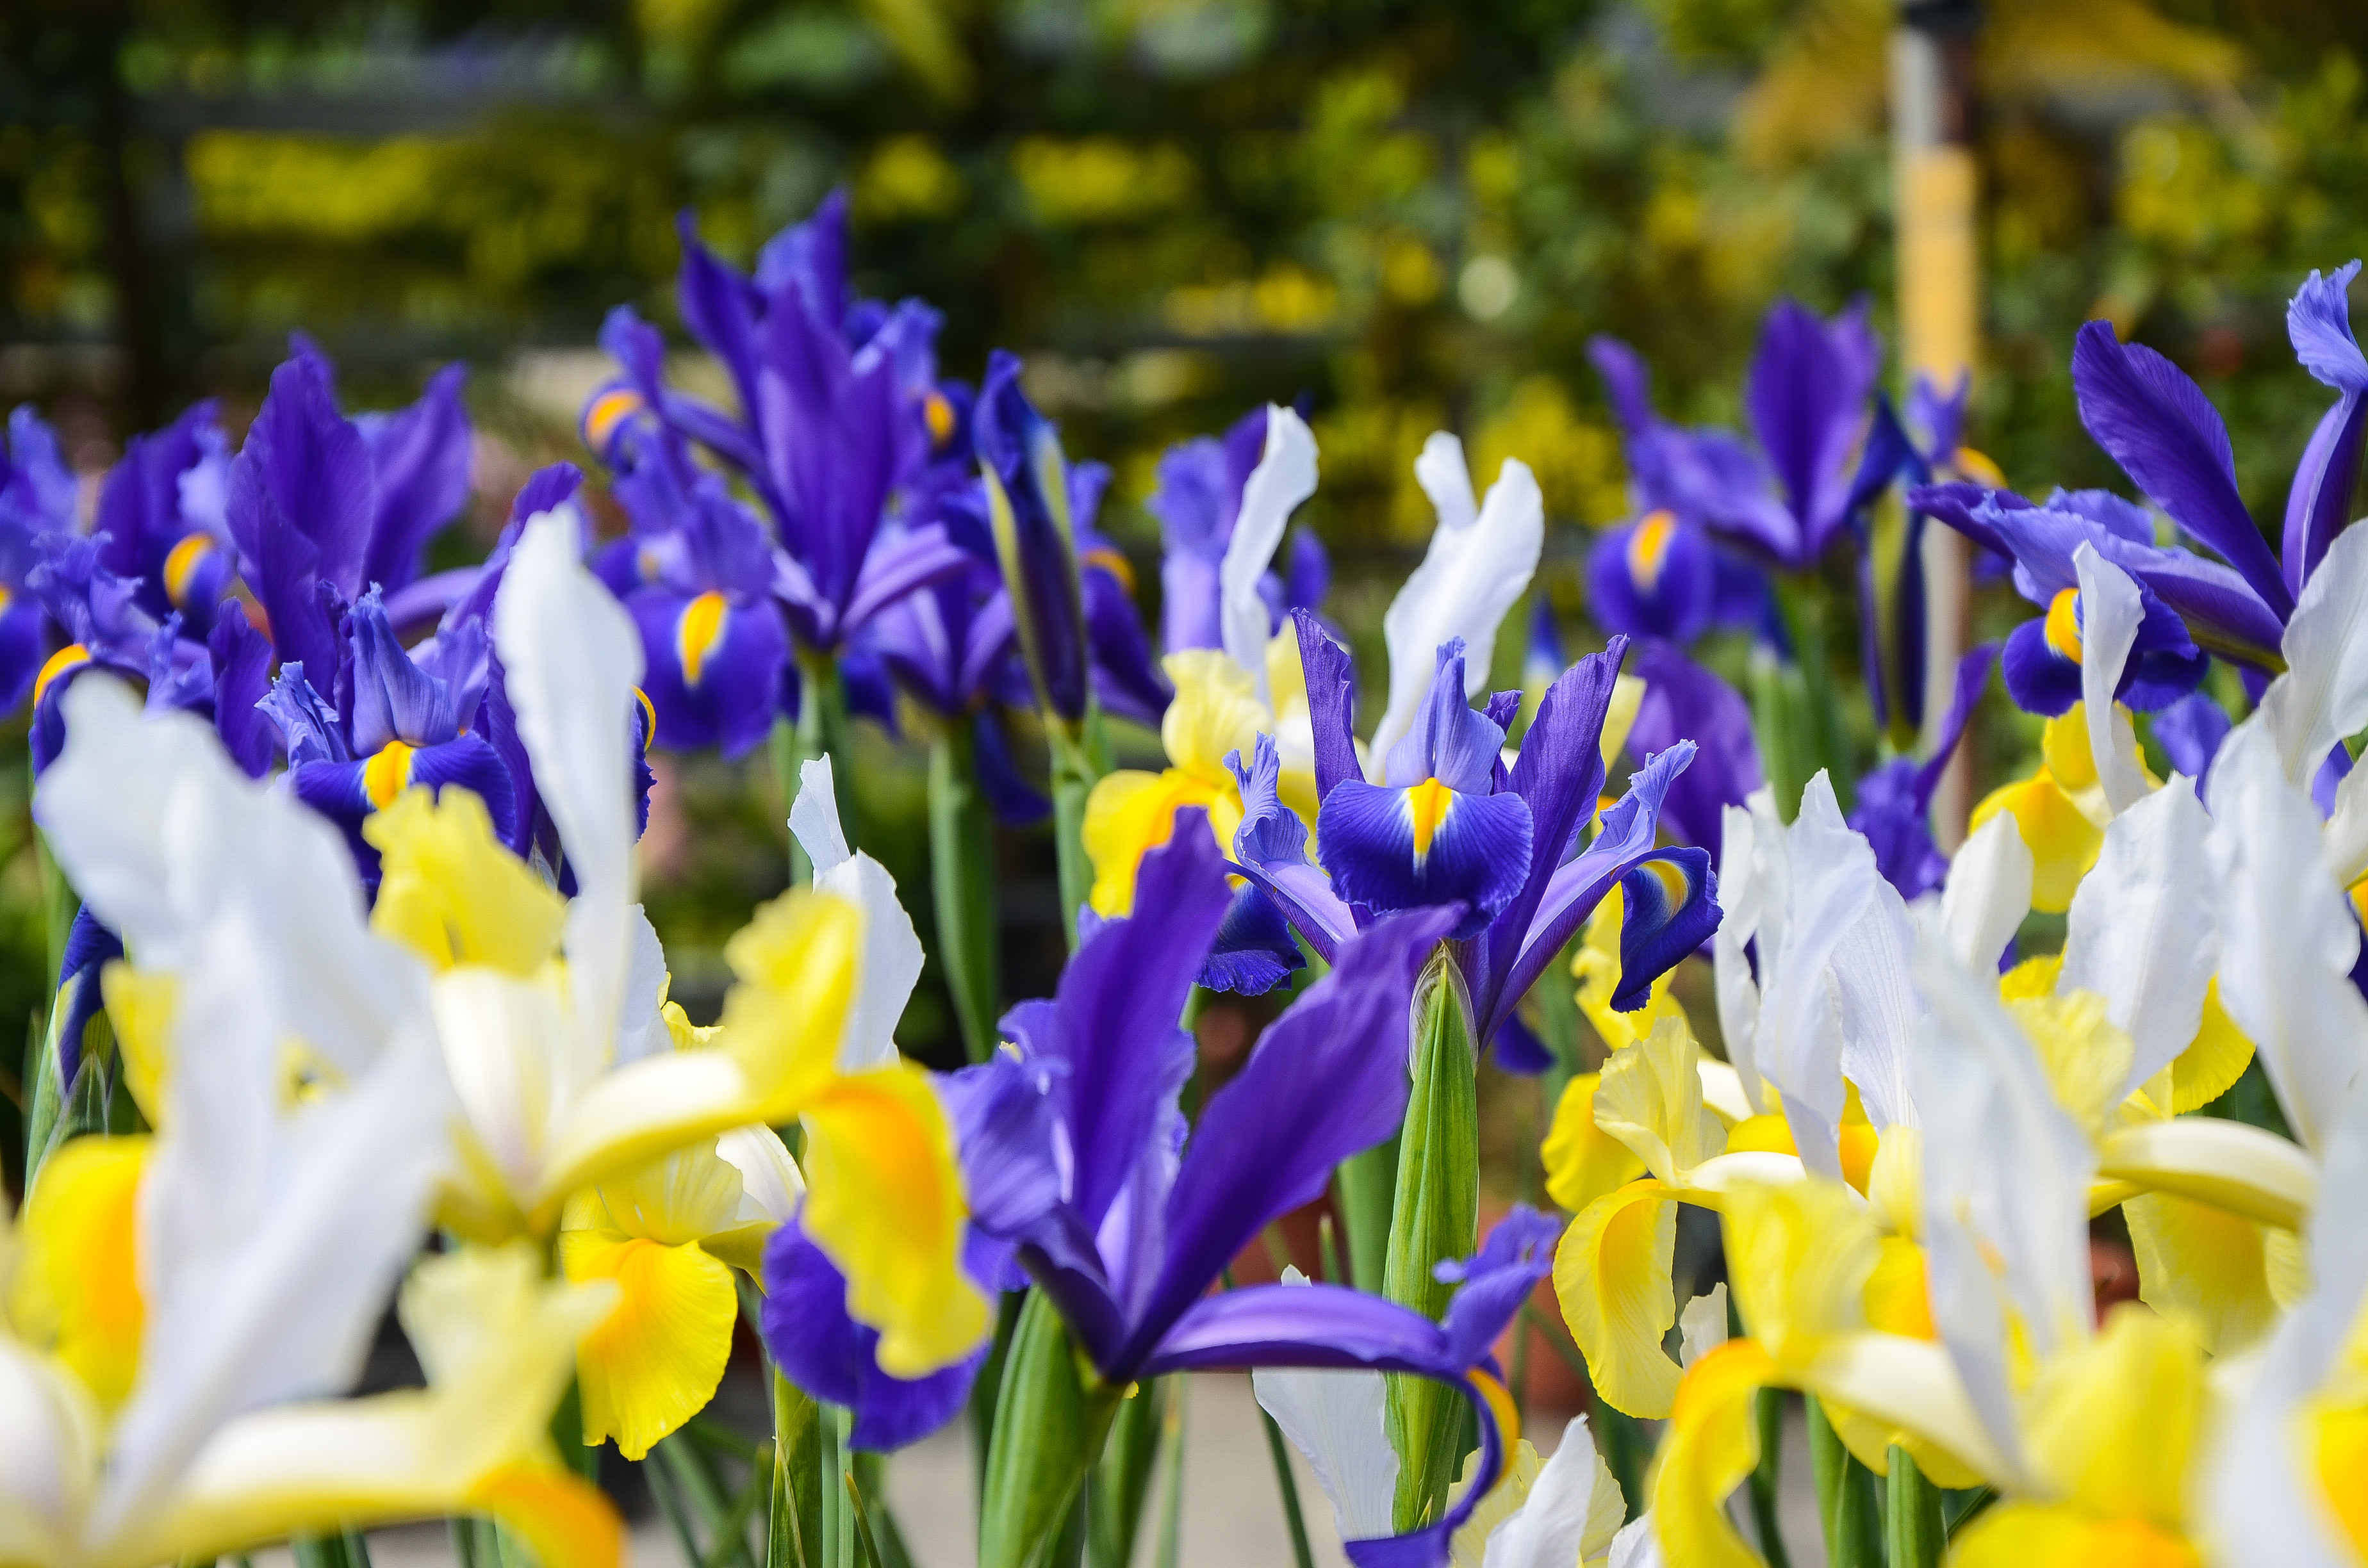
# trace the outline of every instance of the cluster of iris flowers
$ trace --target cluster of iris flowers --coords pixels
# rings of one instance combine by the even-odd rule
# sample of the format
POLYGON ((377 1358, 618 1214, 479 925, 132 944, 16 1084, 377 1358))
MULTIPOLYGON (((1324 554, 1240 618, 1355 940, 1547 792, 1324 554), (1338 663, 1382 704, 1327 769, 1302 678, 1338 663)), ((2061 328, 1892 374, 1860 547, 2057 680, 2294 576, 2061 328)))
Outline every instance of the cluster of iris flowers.
POLYGON ((129 445, 88 515, 45 426, 19 410, 0 462, 0 701, 31 704, 36 816, 60 882, 56 996, 28 1080, 28 1192, 0 1249, 0 1560, 44 1568, 199 1561, 287 1539, 317 1568, 365 1568, 370 1526, 449 1516, 464 1562, 602 1568, 621 1550, 597 1450, 643 1460, 697 1562, 887 1566, 902 1558, 877 1459, 969 1415, 979 1448, 979 1561, 995 1568, 1130 1561, 1183 1373, 1253 1369, 1302 1564, 1310 1549, 1283 1443, 1305 1454, 1354 1562, 1383 1565, 1783 1564, 1777 1435, 1801 1395, 1824 1547, 1834 1563, 2349 1563, 2368 1556, 2368 1216, 2319 1196, 2366 1180, 2368 799, 2345 741, 2368 726, 2368 534, 2344 528, 2368 427, 2368 366, 2348 326, 2349 268, 2303 284, 2289 317, 2301 364, 2340 394, 2307 446, 2275 553, 2240 505, 2225 426, 2181 371, 2092 323, 2072 358, 2082 420, 2136 489, 2022 497, 1963 437, 1966 387, 1887 402, 1866 312, 1771 312, 1745 390, 1749 437, 1665 421, 1624 345, 1592 347, 1625 440, 1635 516, 1596 540, 1584 586, 1604 648, 1566 664, 1539 570, 1544 503, 1518 460, 1479 489, 1452 435, 1433 436, 1415 467, 1438 528, 1383 620, 1389 683, 1360 739, 1356 663, 1326 616, 1326 558, 1292 514, 1318 489, 1317 442, 1300 412, 1275 404, 1163 458, 1150 505, 1166 539, 1156 639, 1098 520, 1109 471, 1069 460, 1003 354, 976 388, 939 375, 934 311, 853 297, 838 197, 735 271, 684 228, 680 315, 733 385, 732 408, 669 385, 660 335, 620 308, 581 432, 629 527, 593 541, 572 464, 534 474, 482 565, 429 574, 426 548, 469 496, 471 434, 454 369, 399 413, 347 415, 326 358, 301 338, 235 452, 209 404, 129 445), (765 745, 789 789, 797 883, 733 937, 721 1020, 689 1020, 636 892, 651 750, 765 745), (894 1037, 926 950, 893 879, 847 833, 855 719, 905 725, 928 744, 934 937, 971 1065, 938 1075, 903 1059, 894 1037), (1070 956, 1052 997, 1009 1003, 996 968, 995 827, 1052 819, 1070 956), (1922 554, 1937 521, 2033 607, 2004 643, 1927 671, 1922 554), (2043 726, 2040 767, 1987 795, 1953 856, 1933 834, 1932 801, 1993 672, 2043 726), (1476 1093, 1479 1062, 1544 1081, 1543 1192, 1481 1227, 1476 1093), (1523 1354, 1542 1335, 1585 1374, 1591 1404, 1543 1458, 1520 1433, 1523 1354), (1236 1286, 1231 1265, 1285 1216, 1328 1199, 1322 1278, 1236 1286), (774 1431, 752 1454, 706 1416, 744 1324, 762 1345, 774 1431), (1191 1025, 1211 993, 1267 995, 1271 1021, 1231 1079, 1206 1084, 1191 1025), (1850 596, 1879 756, 1859 768, 1825 615, 1850 596), (425 1386, 346 1397, 392 1297, 425 1386), (2091 1241, 2126 1236, 2137 1299, 2101 1308, 2091 1241), (1532 603, 1521 689, 1488 690, 1499 626, 1532 603), (1114 768, 1110 719, 1157 728, 1164 770, 1114 768), (1672 983, 1689 959, 1706 968, 1705 1049, 1672 983), (1743 691, 1699 655, 1725 633, 1745 644, 1743 691))

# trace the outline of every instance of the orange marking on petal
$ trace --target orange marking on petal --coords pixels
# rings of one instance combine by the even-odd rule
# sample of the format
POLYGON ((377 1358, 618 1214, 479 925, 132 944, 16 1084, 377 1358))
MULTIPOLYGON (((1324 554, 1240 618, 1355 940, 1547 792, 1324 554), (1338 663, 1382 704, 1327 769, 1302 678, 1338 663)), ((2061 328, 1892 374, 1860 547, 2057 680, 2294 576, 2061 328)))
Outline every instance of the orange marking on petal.
POLYGON ((2048 646, 2060 656, 2078 665, 2082 660, 2078 589, 2067 587, 2058 592, 2051 602, 2044 618, 2044 638, 2048 646))
POLYGON ((1418 864, 1426 858, 1435 836, 1452 807, 1455 791, 1435 777, 1406 790, 1415 858, 1418 864))
POLYGON ((1121 583, 1131 597, 1135 591, 1136 580, 1132 562, 1115 549, 1100 548, 1085 552, 1084 561, 1087 565, 1099 567, 1108 572, 1121 583))
POLYGON ((1672 511, 1659 508, 1641 519, 1626 546, 1626 562, 1633 581, 1642 592, 1654 592, 1675 537, 1678 520, 1672 511))
POLYGON ((723 638, 729 617, 729 607, 721 592, 710 591, 693 599, 682 611, 677 629, 677 653, 686 684, 696 687, 702 676, 705 664, 723 638))
POLYGON ((81 643, 70 643, 54 653, 47 660, 37 676, 33 689, 33 699, 37 705, 51 682, 92 662, 88 650, 81 643))
POLYGON ((169 599, 176 608, 186 608, 191 580, 199 567, 216 548, 211 539, 203 532, 192 532, 176 542, 167 555, 162 572, 163 583, 169 599))
POLYGON ((923 406, 925 419, 934 448, 942 448, 954 433, 957 417, 951 403, 940 393, 933 390, 925 396, 923 406))
POLYGON ((415 747, 400 739, 390 742, 364 764, 363 780, 365 793, 374 810, 384 810, 410 785, 415 747))
POLYGON ((596 450, 604 451, 620 423, 646 406, 643 398, 631 388, 618 387, 599 395, 586 410, 584 424, 586 444, 596 450))

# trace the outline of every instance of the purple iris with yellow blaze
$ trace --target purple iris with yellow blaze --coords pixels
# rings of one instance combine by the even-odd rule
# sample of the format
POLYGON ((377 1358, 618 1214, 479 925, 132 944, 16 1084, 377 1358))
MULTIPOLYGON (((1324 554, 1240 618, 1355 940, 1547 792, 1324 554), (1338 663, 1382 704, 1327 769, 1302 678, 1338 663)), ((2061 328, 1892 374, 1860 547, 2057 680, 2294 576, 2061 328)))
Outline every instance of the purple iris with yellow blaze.
POLYGON ((1527 804, 1518 794, 1491 792, 1503 770, 1499 756, 1506 732, 1492 712, 1518 705, 1519 693, 1500 694, 1485 714, 1464 702, 1464 645, 1459 638, 1442 646, 1429 695, 1409 732, 1388 754, 1383 785, 1345 778, 1324 799, 1316 830, 1340 896, 1349 903, 1375 912, 1462 903, 1466 910, 1452 935, 1463 938, 1482 930, 1518 892, 1529 864, 1533 823, 1527 804))

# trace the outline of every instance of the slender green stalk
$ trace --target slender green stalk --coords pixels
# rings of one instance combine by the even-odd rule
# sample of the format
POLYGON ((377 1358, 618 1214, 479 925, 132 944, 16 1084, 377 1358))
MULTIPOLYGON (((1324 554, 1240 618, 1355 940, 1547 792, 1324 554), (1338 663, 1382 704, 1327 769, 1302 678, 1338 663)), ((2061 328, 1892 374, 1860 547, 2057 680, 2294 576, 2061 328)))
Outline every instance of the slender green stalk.
POLYGON ((1785 1395, 1782 1390, 1762 1389, 1757 1396, 1756 1419, 1760 1458, 1748 1482, 1750 1506, 1762 1554, 1770 1568, 1790 1568, 1789 1556, 1781 1533, 1778 1506, 1782 1434, 1785 1395))
POLYGON ((1156 1568, 1179 1568, 1181 1524, 1186 1392, 1189 1383, 1178 1381, 1167 1403, 1163 1421, 1162 1505, 1156 1568))
POLYGON ((1076 945, 1077 912, 1089 900, 1095 871, 1083 842, 1084 821, 1092 790, 1110 767, 1099 709, 1089 703, 1084 721, 1074 734, 1058 722, 1047 722, 1051 754, 1051 782, 1054 808, 1055 845, 1064 931, 1073 951, 1076 945))
MULTIPOLYGON (((1455 1288, 1434 1277, 1438 1262, 1467 1256, 1473 1248, 1477 1221, 1477 1125, 1475 1068, 1470 1004, 1460 974, 1443 947, 1433 958, 1416 991, 1416 1039, 1409 1105, 1401 1137, 1397 1180, 1386 1249, 1383 1294, 1434 1320, 1442 1317, 1455 1288)), ((1385 1426, 1401 1461, 1395 1503, 1395 1528, 1402 1532, 1429 1522, 1442 1505, 1460 1458, 1460 1397, 1453 1390, 1426 1379, 1393 1373, 1389 1381, 1385 1426)))
POLYGON ((853 1473, 850 1470, 842 1473, 845 1498, 852 1519, 853 1532, 862 1568, 883 1568, 882 1559, 863 1504, 861 1494, 853 1473))
POLYGON ((1025 1295, 1012 1290, 999 1298, 997 1325, 990 1352, 973 1384, 968 1408, 980 1505, 980 1517, 984 1516, 988 1458, 994 1431, 998 1393, 1025 1295))
POLYGON ((1175 1396, 1168 1379, 1154 1379, 1138 1384, 1132 1397, 1124 1398, 1118 1406, 1103 1452, 1095 1468, 1088 1494, 1086 1561, 1095 1568, 1129 1568, 1159 1455, 1165 1405, 1175 1396))
POLYGON ((1082 1374, 1078 1355, 1055 1307, 1042 1291, 1030 1291, 1020 1312, 996 1405, 981 1527, 979 1568, 1046 1568, 1059 1555, 1124 1392, 1082 1374))
POLYGON ((777 1371, 773 1374, 774 1471, 768 1530, 768 1568, 821 1568, 822 1518, 818 1491, 821 1407, 777 1371))
POLYGON ((1886 1568, 1938 1568, 1946 1548, 1940 1491, 1921 1471, 1905 1448, 1895 1444, 1888 1449, 1884 1518, 1886 1568))
POLYGON ((1815 1397, 1808 1397, 1805 1402, 1812 1470, 1827 1550, 1827 1560, 1832 1568, 1883 1568, 1884 1542, 1879 1500, 1872 1473, 1848 1451, 1815 1397))
POLYGON ((996 1044, 996 1022, 1000 1013, 994 820, 975 777, 973 740, 968 722, 959 718, 948 722, 931 742, 928 787, 933 890, 940 960, 967 1054, 973 1062, 985 1062, 996 1044))
POLYGON ((820 1515, 821 1568, 856 1568, 857 1551, 855 1523, 848 1503, 848 1487, 851 1481, 851 1457, 846 1444, 850 1426, 850 1413, 842 1406, 818 1403, 816 1494, 820 1515))
POLYGON ((1292 1541, 1295 1568, 1313 1568, 1313 1551, 1290 1459, 1288 1444, 1275 1418, 1262 1410, 1261 1414, 1281 1500, 1292 1541))
POLYGON ((1336 1173, 1338 1201, 1346 1235, 1351 1280, 1356 1289, 1372 1293, 1382 1292, 1392 1209, 1395 1200, 1401 1139, 1395 1132, 1388 1140, 1341 1163, 1336 1173))
POLYGON ((1944 1493, 1942 1504, 1945 1529, 1951 1538, 1996 1502, 1998 1495, 1991 1486, 1984 1484, 1977 1487, 1944 1493))

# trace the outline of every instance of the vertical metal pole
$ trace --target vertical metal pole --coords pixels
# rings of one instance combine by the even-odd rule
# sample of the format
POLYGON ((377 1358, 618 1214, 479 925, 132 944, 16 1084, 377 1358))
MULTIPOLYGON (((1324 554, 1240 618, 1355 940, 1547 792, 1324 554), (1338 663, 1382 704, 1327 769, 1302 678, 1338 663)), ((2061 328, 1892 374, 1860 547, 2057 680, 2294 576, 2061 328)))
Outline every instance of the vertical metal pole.
MULTIPOLYGON (((1975 35, 1979 22, 1978 0, 1904 0, 1890 50, 1899 317, 1904 372, 1911 378, 1919 371, 1945 389, 1976 363, 1979 321, 1976 162, 1971 146, 1975 35)), ((1950 702, 1954 667, 1966 646, 1969 581, 1966 541, 1951 528, 1924 529, 1923 555, 1929 618, 1925 705, 1926 744, 1932 745, 1950 702)), ((1966 753, 1961 749, 1935 793, 1934 829, 1943 850, 1961 843, 1970 803, 1966 753)))

